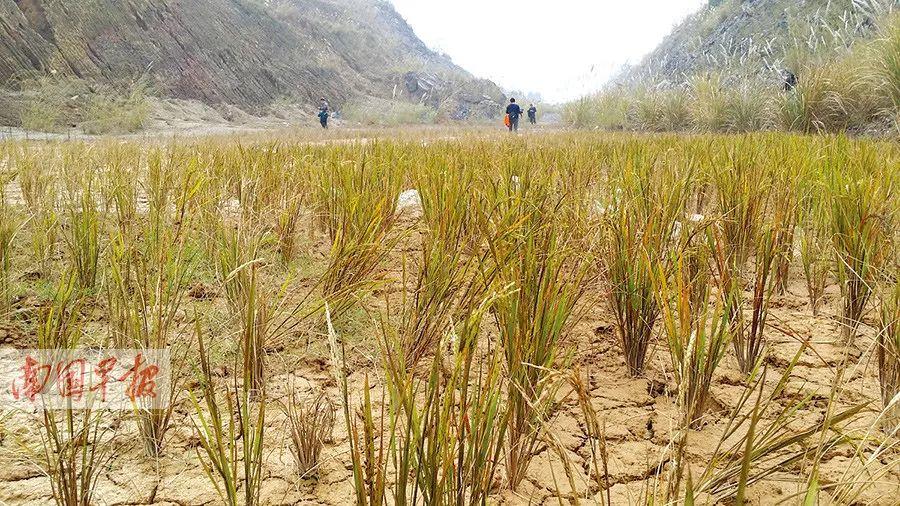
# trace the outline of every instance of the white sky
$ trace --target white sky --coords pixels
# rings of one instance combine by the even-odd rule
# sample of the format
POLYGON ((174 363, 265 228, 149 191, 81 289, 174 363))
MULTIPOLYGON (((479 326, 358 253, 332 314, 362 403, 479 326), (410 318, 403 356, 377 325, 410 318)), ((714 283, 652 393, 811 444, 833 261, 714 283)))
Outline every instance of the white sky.
POLYGON ((446 53, 459 65, 477 76, 491 79, 506 89, 541 93, 546 101, 559 102, 573 99, 599 88, 624 64, 637 62, 657 45, 676 23, 706 4, 708 0, 391 0, 400 14, 408 21, 422 40, 433 49, 446 53))

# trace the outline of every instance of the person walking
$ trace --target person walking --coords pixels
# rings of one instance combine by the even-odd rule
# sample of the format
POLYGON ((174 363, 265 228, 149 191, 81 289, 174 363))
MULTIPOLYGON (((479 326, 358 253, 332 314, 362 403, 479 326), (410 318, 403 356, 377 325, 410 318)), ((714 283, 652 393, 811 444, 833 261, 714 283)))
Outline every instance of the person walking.
POLYGON ((529 108, 527 111, 529 121, 531 125, 536 125, 536 116, 537 110, 536 106, 532 103, 531 103, 529 108))
POLYGON ((510 132, 517 132, 519 124, 519 119, 522 113, 521 107, 517 104, 515 98, 510 98, 510 102, 506 109, 506 113, 509 119, 509 123, 508 127, 510 132))
POLYGON ((320 100, 319 112, 318 115, 321 125, 324 129, 328 129, 328 121, 330 112, 328 103, 323 96, 320 100))

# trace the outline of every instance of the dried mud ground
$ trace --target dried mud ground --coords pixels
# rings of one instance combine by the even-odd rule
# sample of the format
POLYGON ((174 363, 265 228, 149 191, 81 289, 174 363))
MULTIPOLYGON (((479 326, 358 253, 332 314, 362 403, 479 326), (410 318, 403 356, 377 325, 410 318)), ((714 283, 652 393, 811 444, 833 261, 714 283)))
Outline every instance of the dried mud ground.
MULTIPOLYGON (((612 504, 637 504, 643 490, 650 485, 676 418, 666 349, 655 346, 645 379, 630 379, 617 345, 612 318, 602 297, 603 283, 596 284, 585 299, 585 314, 572 328, 565 344, 575 352, 574 360, 589 378, 591 402, 605 426, 609 457, 609 479, 612 504)), ((270 344, 270 400, 274 408, 268 409, 262 504, 310 504, 345 505, 355 503, 347 435, 341 415, 336 416, 333 437, 323 451, 317 478, 299 481, 288 448, 288 434, 283 415, 274 405, 290 385, 311 398, 324 390, 336 407, 340 401, 330 362, 326 336, 313 327, 289 340, 270 344)), ((222 502, 198 462, 198 438, 193 427, 194 409, 189 399, 181 398, 163 455, 157 460, 146 457, 127 414, 109 423, 115 434, 113 456, 99 477, 95 499, 96 504, 218 504, 222 502)), ((845 347, 838 344, 840 330, 834 318, 839 289, 830 285, 821 315, 813 317, 807 304, 800 266, 792 265, 790 290, 775 299, 769 320, 784 331, 790 328, 793 338, 773 328, 768 329, 770 382, 774 382, 800 347, 798 339, 806 339, 810 345, 795 368, 788 389, 777 402, 787 407, 805 395, 812 395, 812 402, 791 420, 791 428, 800 430, 823 419, 834 377, 844 358, 845 347)), ((573 487, 565 476, 565 466, 556 451, 544 450, 531 464, 527 477, 517 491, 498 491, 492 499, 499 504, 569 504, 576 498, 589 505, 604 491, 590 475, 590 449, 581 411, 574 395, 565 389, 559 393, 563 405, 551 423, 551 433, 558 439, 572 464, 573 487)), ((51 484, 20 445, 40 445, 35 413, 13 413, 0 429, 0 504, 44 505, 52 501, 51 484)), ((731 354, 720 367, 711 389, 712 405, 701 426, 689 435, 688 462, 696 476, 708 461, 724 429, 728 410, 734 406, 744 387, 731 354)), ((354 400, 360 398, 366 373, 377 379, 380 373, 374 326, 361 310, 340 329, 351 370, 350 387, 354 400)), ((863 323, 858 340, 848 350, 850 366, 844 369, 846 384, 840 400, 841 407, 878 398, 877 370, 873 355, 874 331, 863 323)), ((197 308, 213 321, 209 336, 221 353, 232 345, 222 296, 210 282, 198 281, 184 310, 191 315, 197 308)), ((750 487, 749 498, 753 504, 798 503, 799 482, 805 481, 807 469, 799 464, 750 487)), ((900 505, 900 469, 896 469, 896 456, 872 464, 873 471, 893 464, 860 498, 859 504, 900 505)), ((827 452, 820 467, 820 483, 824 486, 845 481, 860 465, 852 448, 827 452)), ((328 249, 325 238, 306 231, 308 240, 297 284, 311 287, 324 266, 328 249)), ((0 346, 25 348, 33 344, 35 337, 6 321, 0 329, 0 346)), ((415 254, 417 240, 414 233, 390 259, 389 276, 396 281, 384 290, 399 291, 400 258, 415 254)), ((873 424, 878 413, 866 412, 856 424, 863 430, 873 424)), ((97 301, 99 308, 91 328, 100 332, 104 324, 102 300, 97 301)), ((35 288, 26 289, 22 305, 39 303, 35 288)), ((376 311, 382 308, 376 296, 364 304, 376 311)), ((403 220, 407 227, 416 228, 415 212, 403 220)), ((234 373, 227 365, 216 368, 223 378, 234 373)), ((381 397, 377 380, 373 387, 373 398, 381 397)), ((827 493, 820 500, 827 505, 827 493)))

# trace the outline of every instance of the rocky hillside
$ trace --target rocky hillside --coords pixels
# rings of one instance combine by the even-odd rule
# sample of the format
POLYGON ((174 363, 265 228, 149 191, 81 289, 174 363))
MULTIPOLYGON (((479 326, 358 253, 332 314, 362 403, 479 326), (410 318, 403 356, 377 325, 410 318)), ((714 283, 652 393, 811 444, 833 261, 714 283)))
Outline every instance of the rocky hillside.
POLYGON ((496 115, 504 98, 500 89, 490 81, 479 80, 424 45, 390 3, 382 0, 0 0, 0 85, 10 93, 21 91, 23 80, 42 75, 94 84, 147 81, 153 93, 165 97, 200 101, 210 105, 229 104, 254 113, 264 112, 274 103, 315 104, 319 96, 326 96, 337 107, 348 101, 373 97, 405 100, 442 108, 449 117, 461 118, 496 115))
POLYGON ((782 71, 789 70, 796 72, 799 66, 817 58, 826 58, 853 45, 858 39, 874 37, 880 24, 891 11, 900 10, 900 0, 710 0, 707 6, 674 28, 670 35, 638 65, 625 71, 618 81, 624 82, 664 80, 675 83, 682 82, 694 75, 716 71, 736 78, 754 77, 780 81, 782 71))

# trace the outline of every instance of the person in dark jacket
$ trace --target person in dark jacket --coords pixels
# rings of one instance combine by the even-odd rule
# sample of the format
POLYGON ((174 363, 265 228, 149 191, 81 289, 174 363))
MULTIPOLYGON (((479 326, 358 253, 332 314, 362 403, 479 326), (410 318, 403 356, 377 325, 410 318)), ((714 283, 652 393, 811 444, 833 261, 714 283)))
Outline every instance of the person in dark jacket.
POLYGON ((509 117, 510 122, 509 125, 509 132, 518 132, 519 119, 522 113, 521 107, 517 104, 515 98, 511 98, 509 104, 506 109, 506 113, 509 117))
POLYGON ((530 124, 535 125, 536 123, 536 116, 537 110, 536 106, 532 103, 527 111, 528 117, 530 124))
POLYGON ((325 129, 329 128, 328 127, 328 121, 330 113, 329 110, 329 104, 324 97, 320 99, 320 103, 318 116, 320 121, 321 126, 325 129))
POLYGON ((786 69, 782 71, 783 87, 783 91, 788 92, 792 91, 796 88, 797 84, 797 78, 795 74, 790 70, 786 69))

